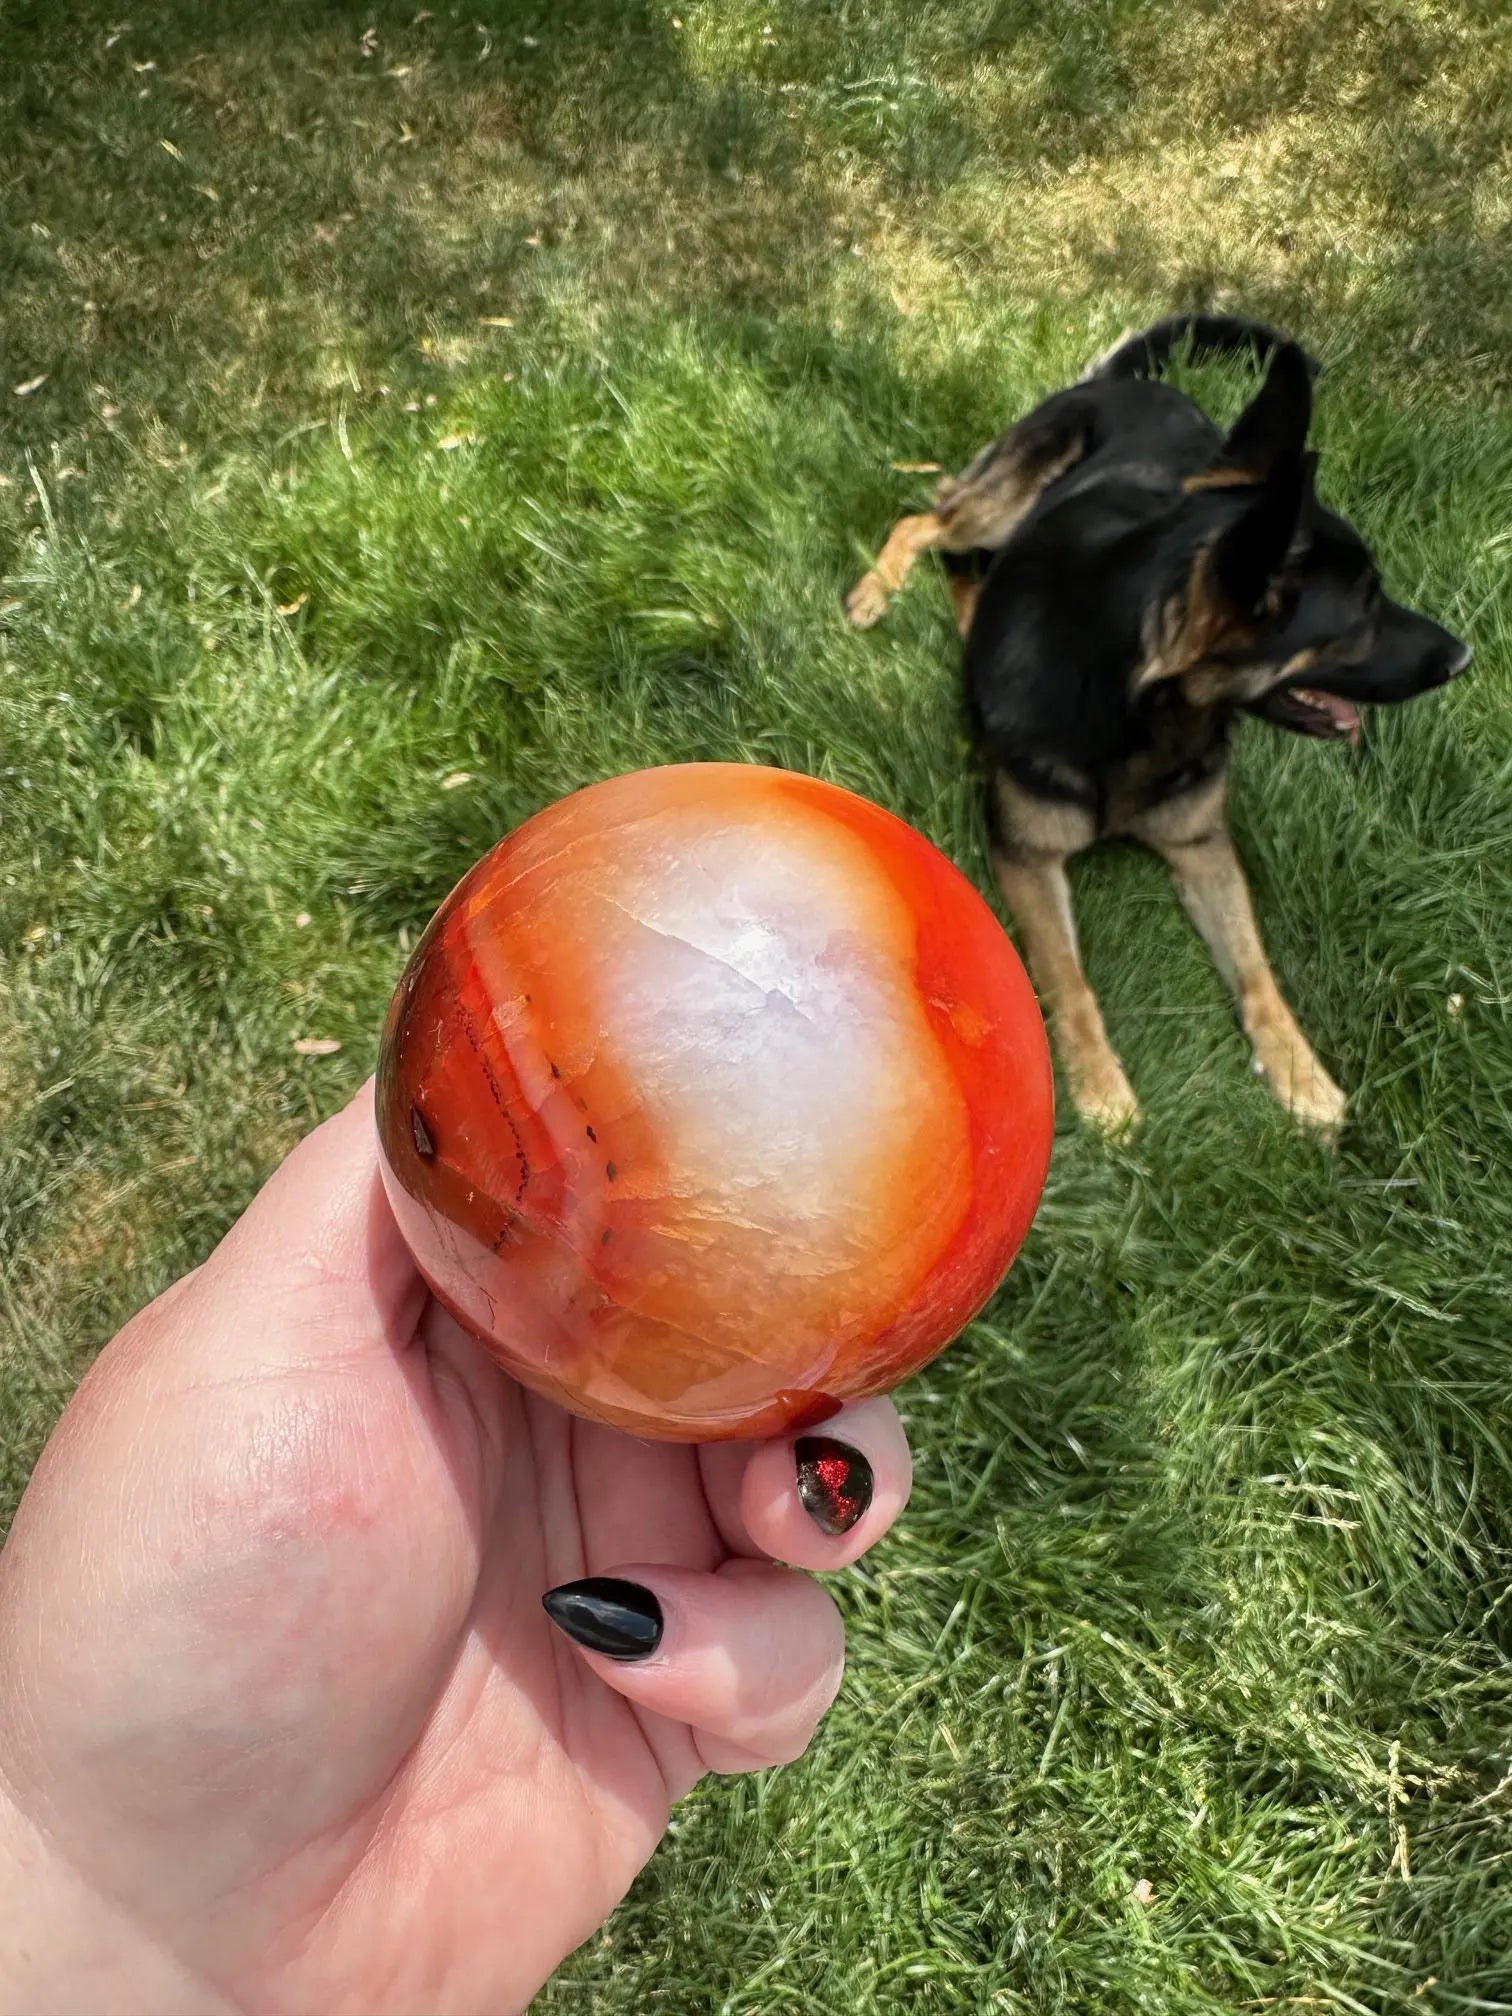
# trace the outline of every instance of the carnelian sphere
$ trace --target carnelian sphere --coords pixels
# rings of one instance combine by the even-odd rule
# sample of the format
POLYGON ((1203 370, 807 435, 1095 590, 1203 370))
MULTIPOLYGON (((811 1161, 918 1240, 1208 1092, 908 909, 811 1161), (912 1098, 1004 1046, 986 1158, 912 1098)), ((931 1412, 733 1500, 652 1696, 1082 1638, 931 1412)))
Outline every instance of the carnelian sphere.
POLYGON ((521 1382, 578 1413, 646 1436, 692 1441, 763 1435, 819 1422, 844 1401, 888 1390, 940 1351, 991 1295, 1025 1236, 1045 1182, 1053 1125, 1051 1067, 1039 1008, 1010 941, 977 891, 930 843, 898 818, 836 786, 770 768, 709 763, 630 774, 585 789, 539 813, 487 855, 446 900, 409 961, 390 1010, 379 1067, 378 1105, 386 1187, 401 1230, 436 1296, 521 1382))

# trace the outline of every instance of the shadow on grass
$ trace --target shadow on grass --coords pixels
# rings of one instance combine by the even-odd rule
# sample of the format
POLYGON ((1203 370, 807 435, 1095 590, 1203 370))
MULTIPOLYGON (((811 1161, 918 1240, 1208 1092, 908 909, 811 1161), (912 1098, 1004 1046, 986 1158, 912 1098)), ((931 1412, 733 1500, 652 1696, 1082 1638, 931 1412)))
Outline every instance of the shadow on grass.
POLYGON ((874 326, 898 322, 900 288, 917 314, 953 261, 987 307, 1043 301, 1082 321, 1091 297, 1135 313, 1235 295, 1320 339, 1342 311, 1376 369, 1503 368, 1508 308, 1498 280, 1509 244, 1494 181, 1512 113, 1512 63, 1473 6, 1433 23, 1409 8, 1381 18, 1350 0, 1297 11, 1285 35, 1234 9, 1111 1, 1074 11, 1017 0, 942 10, 776 6, 764 25, 736 10, 683 23, 661 4, 492 4, 460 14, 417 15, 406 2, 353 11, 329 5, 213 13, 181 3, 125 28, 106 7, 9 9, 0 33, 11 182, 0 252, 8 369, 47 382, 5 415, 15 439, 39 453, 64 428, 141 432, 165 456, 231 436, 264 440, 307 417, 312 401, 432 392, 464 357, 509 370, 535 321, 568 291, 579 296, 579 341, 648 295, 669 313, 711 306, 789 316, 856 293, 874 326), (1202 156, 1271 132, 1290 153, 1275 166, 1278 212, 1267 224, 1234 197, 1256 174, 1246 157, 1197 201, 1221 221, 1195 236, 1183 223, 1202 156), (1337 157, 1316 160, 1286 135, 1336 108, 1337 157), (896 241, 856 264, 879 230, 896 241))

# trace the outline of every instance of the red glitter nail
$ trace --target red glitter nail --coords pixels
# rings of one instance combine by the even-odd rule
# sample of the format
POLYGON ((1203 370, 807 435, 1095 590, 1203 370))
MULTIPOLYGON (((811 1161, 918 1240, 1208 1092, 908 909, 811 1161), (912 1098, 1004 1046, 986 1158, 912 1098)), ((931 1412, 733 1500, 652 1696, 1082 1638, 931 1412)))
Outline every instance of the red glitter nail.
POLYGON ((802 1437, 795 1444, 798 1490, 803 1507, 826 1534, 835 1538, 848 1532, 865 1513, 871 1502, 874 1486, 873 1470, 867 1458, 855 1448, 828 1436, 802 1437))

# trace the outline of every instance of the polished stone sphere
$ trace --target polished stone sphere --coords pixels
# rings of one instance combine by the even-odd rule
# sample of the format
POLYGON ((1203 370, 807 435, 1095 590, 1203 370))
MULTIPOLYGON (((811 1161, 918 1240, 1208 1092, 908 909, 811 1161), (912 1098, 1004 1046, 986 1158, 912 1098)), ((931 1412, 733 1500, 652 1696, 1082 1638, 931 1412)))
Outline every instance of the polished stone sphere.
POLYGON ((917 831, 871 803, 827 783, 761 766, 678 766, 617 777, 551 805, 498 845, 447 898, 411 958, 392 1003, 379 1064, 378 1105, 386 1187, 401 1230, 433 1292, 520 1382, 574 1411, 644 1436, 701 1442, 815 1425, 847 1400, 889 1390, 946 1345, 994 1291, 1027 1232, 1045 1180, 1053 1127, 1051 1067, 1039 1008, 1011 943, 977 890, 917 831))

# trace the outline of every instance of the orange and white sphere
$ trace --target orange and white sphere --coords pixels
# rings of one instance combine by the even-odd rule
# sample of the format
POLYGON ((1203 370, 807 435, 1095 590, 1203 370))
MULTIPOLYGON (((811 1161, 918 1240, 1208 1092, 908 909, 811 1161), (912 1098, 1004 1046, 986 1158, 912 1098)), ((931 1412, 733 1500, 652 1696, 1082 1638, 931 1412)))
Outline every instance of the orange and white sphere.
POLYGON ((942 1349, 993 1292, 1026 1234, 1045 1180, 1053 1126, 1051 1069, 1040 1011, 1012 945, 976 889, 917 831, 864 799, 805 776, 745 765, 689 765, 620 776, 550 806, 497 846, 449 896, 411 958, 391 1006, 379 1067, 378 1102, 386 1187, 401 1230, 433 1292, 522 1383, 579 1413, 646 1436, 701 1442, 815 1425, 847 1400, 888 1390, 942 1349))

